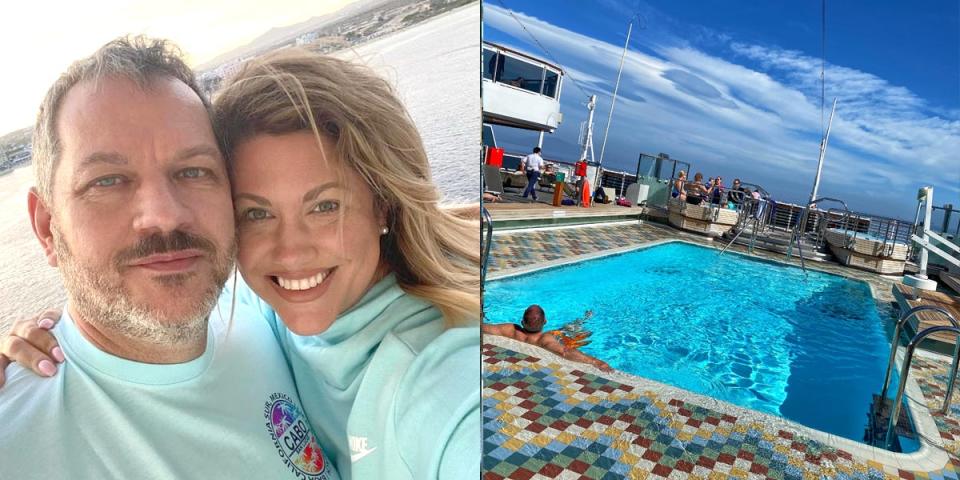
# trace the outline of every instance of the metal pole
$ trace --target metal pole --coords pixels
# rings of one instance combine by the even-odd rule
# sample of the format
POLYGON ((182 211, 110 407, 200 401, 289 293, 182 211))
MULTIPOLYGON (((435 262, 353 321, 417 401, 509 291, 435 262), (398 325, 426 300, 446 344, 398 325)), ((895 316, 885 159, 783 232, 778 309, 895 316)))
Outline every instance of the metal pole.
POLYGON ((834 98, 833 107, 829 119, 828 126, 821 143, 817 171, 810 199, 812 203, 817 197, 819 184, 828 141, 837 102, 837 98, 834 98))
MULTIPOLYGON (((922 237, 925 242, 929 242, 929 236, 927 232, 930 230, 932 216, 933 192, 932 187, 921 187, 922 196, 921 200, 925 203, 924 212, 923 234, 922 237)), ((921 246, 920 259, 918 277, 927 279, 928 250, 921 246)))
POLYGON ((951 216, 953 212, 953 204, 947 204, 943 206, 944 210, 944 214, 942 227, 941 232, 945 235, 947 235, 949 230, 949 221, 951 216))
POLYGON ((544 131, 541 130, 539 134, 538 142, 537 146, 542 149, 543 142, 544 136, 544 131))
POLYGON ((623 52, 621 56, 616 83, 612 98, 611 107, 608 116, 608 120, 606 125, 600 153, 598 168, 602 164, 609 130, 611 123, 618 91, 620 81, 625 58, 627 51, 632 30, 633 20, 633 16, 630 20, 625 44, 623 52))
POLYGON ((592 137, 593 127, 593 123, 596 101, 596 95, 591 95, 587 104, 588 110, 588 119, 585 125, 585 129, 582 135, 583 139, 583 143, 581 146, 580 161, 586 161, 589 152, 590 157, 593 157, 592 137))

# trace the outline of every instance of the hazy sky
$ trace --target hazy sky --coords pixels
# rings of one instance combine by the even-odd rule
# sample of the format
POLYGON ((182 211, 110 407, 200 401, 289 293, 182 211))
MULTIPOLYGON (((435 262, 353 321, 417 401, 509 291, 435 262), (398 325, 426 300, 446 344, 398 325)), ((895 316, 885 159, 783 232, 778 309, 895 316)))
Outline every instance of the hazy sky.
POLYGON ((4 72, 0 94, 0 135, 33 124, 38 107, 47 89, 73 60, 87 56, 110 39, 130 33, 143 34, 171 39, 183 49, 192 65, 201 64, 232 48, 245 44, 272 28, 285 26, 340 9, 352 0, 169 0, 159 1, 91 0, 80 2, 52 2, 27 0, 7 3, 2 8, 4 21, 0 33, 0 60, 4 72))
MULTIPOLYGON (((569 0, 544 3, 515 0, 484 0, 484 39, 554 60, 566 70, 560 101, 565 120, 555 133, 544 138, 546 157, 576 160, 579 124, 586 116, 585 100, 590 93, 598 95, 593 145, 599 154, 629 17, 636 11, 643 17, 631 38, 603 164, 613 170, 635 171, 638 153, 664 153, 689 162, 706 177, 722 175, 728 185, 735 176, 763 186, 778 200, 798 203, 808 199, 816 170, 821 134, 820 86, 821 52, 821 2, 690 0, 606 0, 590 4, 569 0)), ((827 1, 826 102, 839 98, 818 195, 844 199, 853 211, 914 219, 917 189, 925 184, 935 186, 935 204, 960 204, 960 4, 953 0, 908 3, 891 0, 827 1)), ((500 127, 496 137, 511 150, 525 152, 537 142, 535 133, 500 127)))

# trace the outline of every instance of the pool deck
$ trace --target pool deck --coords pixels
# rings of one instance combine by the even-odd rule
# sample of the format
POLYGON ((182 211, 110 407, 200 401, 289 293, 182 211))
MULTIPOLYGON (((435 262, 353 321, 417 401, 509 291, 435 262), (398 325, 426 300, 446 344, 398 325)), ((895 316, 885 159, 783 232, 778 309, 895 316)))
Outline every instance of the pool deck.
POLYGON ((523 199, 516 195, 508 192, 503 195, 505 201, 485 204, 492 216, 495 228, 499 229, 510 228, 526 228, 532 226, 542 226, 580 224, 626 220, 636 220, 642 217, 654 216, 666 219, 666 211, 652 207, 624 207, 613 204, 595 204, 588 208, 573 206, 554 206, 550 203, 552 195, 542 193, 538 201, 523 199))
MULTIPOLYGON (((893 288, 893 293, 901 309, 908 309, 923 305, 941 307, 953 315, 955 319, 960 320, 960 300, 953 296, 944 293, 933 291, 920 291, 920 298, 914 299, 910 298, 913 289, 897 283, 893 288)), ((929 311, 917 313, 916 320, 919 324, 914 326, 914 333, 935 326, 949 326, 950 322, 945 316, 929 311)), ((954 344, 956 337, 945 333, 938 333, 930 336, 934 339, 950 345, 954 344)))
MULTIPOLYGON (((622 372, 604 373, 586 365, 569 362, 539 348, 501 337, 487 336, 483 338, 484 386, 484 479, 607 478, 957 478, 960 467, 960 402, 955 394, 948 416, 931 412, 943 401, 949 359, 921 351, 912 365, 907 391, 913 410, 926 404, 932 411, 915 420, 924 437, 920 451, 912 454, 893 454, 821 432, 775 417, 622 372)), ((625 224, 534 229, 494 233, 488 279, 502 278, 544 268, 674 240, 718 246, 725 244, 658 224, 625 224)), ((806 267, 867 281, 879 306, 888 308, 896 301, 892 290, 897 280, 832 264, 808 262, 806 267)), ((755 257, 798 265, 798 260, 787 261, 784 255, 756 250, 755 257)), ((744 248, 735 245, 731 250, 746 253, 744 248)))

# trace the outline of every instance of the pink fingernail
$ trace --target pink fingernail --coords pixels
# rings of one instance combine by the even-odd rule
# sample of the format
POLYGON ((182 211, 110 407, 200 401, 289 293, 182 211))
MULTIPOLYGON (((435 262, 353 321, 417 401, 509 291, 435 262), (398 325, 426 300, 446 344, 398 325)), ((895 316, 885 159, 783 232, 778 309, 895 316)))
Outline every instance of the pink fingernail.
POLYGON ((53 347, 51 351, 51 355, 53 356, 56 361, 61 363, 63 362, 65 358, 61 348, 58 346, 54 347, 53 347))
POLYGON ((38 368, 44 376, 53 376, 56 371, 56 367, 48 360, 43 360, 38 364, 38 368))
POLYGON ((51 319, 47 318, 42 318, 42 319, 38 321, 38 326, 41 328, 45 329, 49 329, 53 327, 55 322, 51 319))

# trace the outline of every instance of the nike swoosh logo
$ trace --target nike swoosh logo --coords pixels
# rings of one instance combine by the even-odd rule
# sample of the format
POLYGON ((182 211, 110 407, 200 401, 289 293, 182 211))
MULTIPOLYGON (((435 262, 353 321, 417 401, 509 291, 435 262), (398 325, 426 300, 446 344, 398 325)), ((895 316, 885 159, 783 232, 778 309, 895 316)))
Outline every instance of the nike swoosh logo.
POLYGON ((362 451, 355 453, 351 453, 351 463, 354 463, 358 461, 376 450, 376 446, 374 448, 363 451, 362 451))

